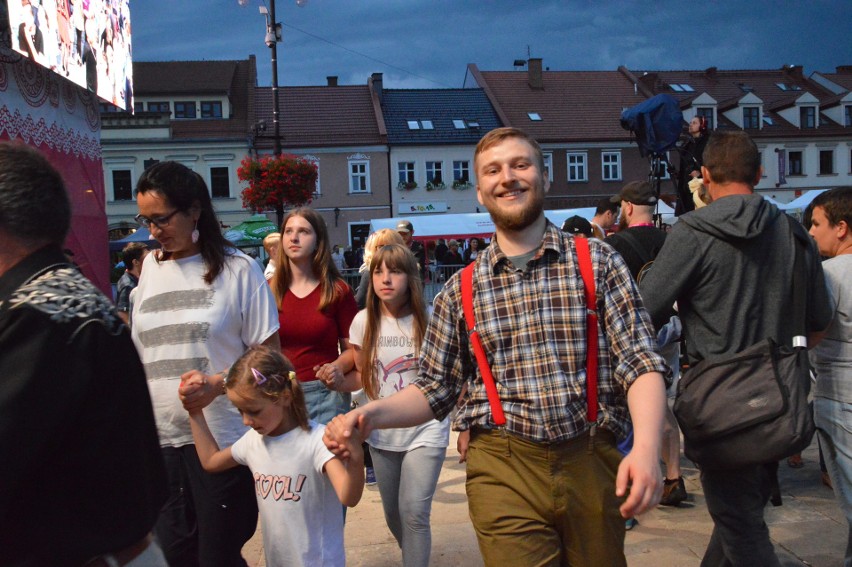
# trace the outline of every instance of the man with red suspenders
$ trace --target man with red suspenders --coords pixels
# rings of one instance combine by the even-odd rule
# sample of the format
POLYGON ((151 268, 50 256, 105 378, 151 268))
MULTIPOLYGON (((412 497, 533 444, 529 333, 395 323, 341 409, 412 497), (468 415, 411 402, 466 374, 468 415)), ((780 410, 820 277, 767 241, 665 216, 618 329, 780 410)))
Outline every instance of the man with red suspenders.
POLYGON ((665 401, 665 362, 656 351, 655 334, 629 271, 620 256, 597 240, 573 239, 548 222, 543 213, 544 195, 549 188, 538 143, 515 128, 500 128, 487 134, 478 144, 474 158, 478 201, 489 210, 496 227, 495 238, 468 271, 455 274, 434 301, 434 311, 422 346, 418 380, 394 396, 362 406, 327 425, 326 444, 340 453, 336 440, 357 427, 366 435, 374 428, 407 427, 449 415, 465 383, 471 382, 455 426, 472 432, 467 458, 467 491, 470 513, 486 565, 624 566, 624 519, 647 511, 659 502, 662 482, 658 459, 665 401), (632 416, 634 448, 623 460, 615 443, 627 433, 632 416), (467 324, 463 305, 462 274, 471 280, 471 305, 467 324), (587 267, 581 275, 577 255, 585 250, 587 267), (588 328, 595 330, 593 340, 587 342, 588 328), (587 290, 594 310, 587 310, 587 290))

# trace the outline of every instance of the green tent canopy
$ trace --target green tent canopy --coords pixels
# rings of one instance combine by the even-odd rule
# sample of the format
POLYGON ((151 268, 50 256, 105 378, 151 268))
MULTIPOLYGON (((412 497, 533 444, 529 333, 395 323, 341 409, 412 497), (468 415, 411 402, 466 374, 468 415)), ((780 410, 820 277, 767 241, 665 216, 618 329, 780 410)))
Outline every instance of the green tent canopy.
POLYGON ((261 245, 264 237, 270 233, 277 231, 277 226, 263 214, 256 214, 249 218, 245 221, 227 230, 224 234, 225 238, 232 242, 235 246, 261 245))

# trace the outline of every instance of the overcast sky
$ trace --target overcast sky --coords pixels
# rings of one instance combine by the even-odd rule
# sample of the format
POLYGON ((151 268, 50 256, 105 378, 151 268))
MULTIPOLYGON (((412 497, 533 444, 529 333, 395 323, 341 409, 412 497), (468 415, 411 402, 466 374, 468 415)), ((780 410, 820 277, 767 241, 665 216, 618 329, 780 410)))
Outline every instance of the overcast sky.
MULTIPOLYGON (((371 72, 383 72, 386 88, 462 87, 468 62, 486 71, 513 70, 513 60, 539 56, 550 70, 615 70, 620 64, 632 69, 772 69, 791 64, 803 65, 807 76, 814 71, 833 72, 837 65, 852 65, 852 2, 845 0, 812 0, 797 2, 773 2, 756 0, 687 2, 666 0, 654 2, 565 0, 309 0, 300 8, 294 0, 277 0, 277 19, 283 23, 283 43, 279 43, 279 82, 283 85, 322 85, 330 74, 338 76, 341 84, 365 84, 371 72)), ((255 53, 260 85, 270 85, 270 50, 264 45, 265 23, 258 10, 263 0, 247 0, 244 8, 235 0, 130 0, 135 61, 243 59, 255 53)))

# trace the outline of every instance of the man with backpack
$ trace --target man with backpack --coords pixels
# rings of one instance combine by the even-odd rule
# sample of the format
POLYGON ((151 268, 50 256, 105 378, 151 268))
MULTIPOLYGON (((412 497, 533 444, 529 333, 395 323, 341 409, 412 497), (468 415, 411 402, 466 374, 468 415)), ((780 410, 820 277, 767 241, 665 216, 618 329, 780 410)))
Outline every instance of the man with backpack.
MULTIPOLYGON (((651 184, 647 181, 634 181, 625 185, 620 193, 612 198, 611 202, 620 206, 619 231, 604 240, 616 249, 625 261, 632 276, 638 283, 650 269, 656 257, 666 240, 666 233, 653 224, 653 213, 658 200, 651 184)), ((688 497, 680 467, 680 431, 671 407, 667 407, 662 442, 662 457, 666 469, 661 504, 667 506, 677 506, 688 497)), ((675 379, 667 391, 667 398, 672 404, 675 394, 679 372, 680 338, 679 330, 680 326, 678 321, 672 323, 666 335, 668 344, 660 344, 661 352, 672 368, 675 379)))
MULTIPOLYGON (((831 315, 824 279, 816 249, 801 225, 789 222, 782 211, 753 191, 761 179, 760 155, 754 142, 743 131, 717 131, 711 136, 703 156, 702 177, 712 199, 711 205, 681 216, 640 286, 643 300, 657 327, 666 322, 672 305, 676 300, 683 325, 690 366, 709 358, 731 357, 769 337, 780 345, 792 345, 794 333, 791 317, 793 269, 797 246, 804 250, 805 288, 805 328, 814 337, 829 324, 831 315)), ((703 566, 734 565, 779 566, 763 515, 777 475, 777 461, 733 468, 726 462, 701 463, 701 482, 714 529, 702 562, 703 566)))

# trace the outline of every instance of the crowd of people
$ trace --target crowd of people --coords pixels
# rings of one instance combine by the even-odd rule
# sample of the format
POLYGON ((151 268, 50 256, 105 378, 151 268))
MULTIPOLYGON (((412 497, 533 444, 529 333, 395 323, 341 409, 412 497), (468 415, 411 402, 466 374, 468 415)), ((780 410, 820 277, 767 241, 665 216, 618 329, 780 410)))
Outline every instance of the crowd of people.
MULTIPOLYGON (((431 554, 431 506, 452 428, 459 431, 470 516, 485 565, 626 565, 623 541, 635 518, 660 503, 676 507, 688 498, 680 468, 681 436, 671 406, 676 395, 682 352, 687 363, 733 354, 766 337, 785 343, 793 338, 786 312, 794 242, 806 244, 807 323, 816 377, 815 416, 827 472, 852 531, 850 437, 843 417, 851 402, 852 326, 850 315, 852 188, 832 189, 815 198, 807 227, 779 221, 785 213, 753 192, 761 174, 758 150, 746 133, 719 131, 701 143, 702 207, 680 217, 669 235, 654 222, 658 196, 649 182, 635 180, 600 202, 592 219, 573 217, 557 228, 543 214, 549 182, 540 145, 518 128, 499 128, 485 135, 474 151, 478 203, 488 210, 497 229, 489 244, 473 237, 462 252, 457 241, 437 243, 435 261, 466 270, 450 276, 430 307, 423 294, 425 251, 408 220, 370 235, 366 242, 360 283, 354 291, 342 278, 343 252, 332 245, 322 216, 308 207, 292 209, 264 244, 271 259, 267 271, 224 239, 204 180, 176 161, 148 167, 136 184, 137 220, 162 247, 129 246, 123 253, 125 269, 114 308, 61 254, 71 214, 61 177, 38 152, 17 144, 0 143, 0 454, 16 464, 0 471, 0 515, 17 519, 0 532, 2 556, 17 565, 245 565, 240 551, 260 521, 269 565, 344 565, 345 508, 358 505, 366 482, 376 479, 386 521, 407 567, 428 566, 431 554), (63 484, 48 480, 62 469, 63 484)), ((778 462, 730 470, 722 462, 701 465, 701 482, 714 529, 701 565, 779 565, 762 512, 773 490, 778 462)), ((852 534, 845 562, 852 562, 852 534)))

